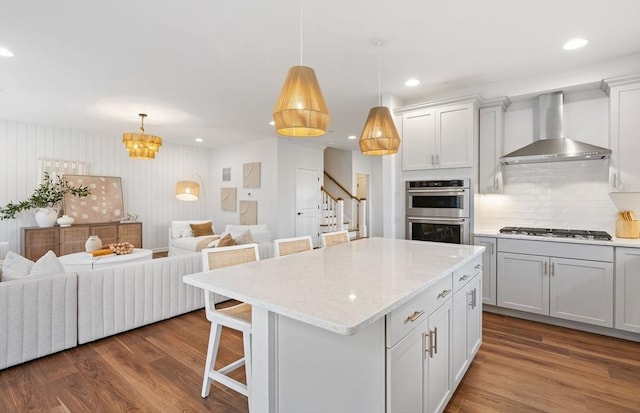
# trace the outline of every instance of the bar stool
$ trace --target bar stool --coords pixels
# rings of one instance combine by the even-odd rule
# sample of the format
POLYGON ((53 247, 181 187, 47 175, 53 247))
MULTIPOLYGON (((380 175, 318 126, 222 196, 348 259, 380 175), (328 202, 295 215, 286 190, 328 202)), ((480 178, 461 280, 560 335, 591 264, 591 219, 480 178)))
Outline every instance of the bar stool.
POLYGON ((310 236, 301 236, 303 237, 298 237, 274 240, 274 254, 276 257, 283 256, 305 251, 309 251, 313 249, 312 240, 310 236))
MULTIPOLYGON (((214 293, 204 290, 206 318, 211 322, 211 327, 204 372, 204 377, 201 395, 205 399, 209 394, 212 381, 216 381, 246 396, 251 407, 251 384, 252 376, 251 337, 252 333, 251 314, 251 305, 243 303, 220 309, 215 309, 214 293), (223 326, 240 331, 243 335, 244 357, 216 370, 215 363, 219 347, 221 334, 223 326), (228 373, 243 365, 245 366, 246 378, 246 385, 228 376, 228 373)), ((259 260, 258 244, 253 243, 241 245, 215 248, 206 248, 201 251, 202 256, 203 270, 213 270, 259 260)))

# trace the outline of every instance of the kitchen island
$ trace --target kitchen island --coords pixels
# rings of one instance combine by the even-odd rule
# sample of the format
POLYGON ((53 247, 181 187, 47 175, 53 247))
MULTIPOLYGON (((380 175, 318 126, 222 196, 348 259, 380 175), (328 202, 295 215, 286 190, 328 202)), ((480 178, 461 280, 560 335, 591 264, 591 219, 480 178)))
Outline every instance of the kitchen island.
POLYGON ((248 303, 253 306, 253 367, 252 412, 385 412, 402 411, 408 406, 425 406, 425 411, 438 411, 443 409, 476 352, 480 342, 480 296, 470 290, 471 280, 480 280, 481 258, 484 247, 377 238, 369 238, 337 246, 185 276, 185 283, 248 303), (434 388, 443 388, 444 394, 435 394, 427 384, 426 369, 436 359, 447 371, 432 374, 434 388), (468 309, 474 309, 476 337, 469 349, 458 344, 467 341, 468 309), (444 323, 434 331, 428 323, 435 313, 445 314, 432 322, 444 323), (461 299, 460 312, 456 316, 454 299, 459 290, 461 299), (416 377, 419 382, 403 383, 393 381, 416 377), (398 353, 393 350, 418 348, 398 353))

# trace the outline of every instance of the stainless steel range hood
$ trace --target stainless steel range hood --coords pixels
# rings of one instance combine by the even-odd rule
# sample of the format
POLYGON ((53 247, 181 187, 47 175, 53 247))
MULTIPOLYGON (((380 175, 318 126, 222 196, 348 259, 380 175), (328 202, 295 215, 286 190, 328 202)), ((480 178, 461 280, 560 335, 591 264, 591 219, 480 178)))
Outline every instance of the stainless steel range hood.
POLYGON ((563 137, 563 93, 558 91, 553 93, 539 95, 539 139, 532 143, 508 154, 500 158, 501 163, 506 165, 513 164, 535 163, 593 159, 604 159, 609 157, 612 151, 608 149, 563 137))

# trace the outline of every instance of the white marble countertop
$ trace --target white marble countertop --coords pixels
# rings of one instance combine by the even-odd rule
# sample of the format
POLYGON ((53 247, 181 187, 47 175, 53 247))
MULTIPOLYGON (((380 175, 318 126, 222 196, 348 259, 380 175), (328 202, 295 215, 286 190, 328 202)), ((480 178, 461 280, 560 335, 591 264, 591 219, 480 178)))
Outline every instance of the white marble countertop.
POLYGON ((579 244, 600 245, 616 247, 623 247, 640 248, 640 239, 631 239, 612 237, 612 240, 586 240, 570 238, 535 236, 512 234, 502 234, 496 229, 477 229, 473 231, 475 236, 483 236, 501 238, 505 238, 531 240, 541 241, 556 242, 579 244))
POLYGON ((183 278, 185 283, 221 294, 315 326, 346 335, 354 334, 420 293, 435 281, 463 265, 484 251, 484 247, 382 238, 367 238, 340 245, 206 272, 187 275, 183 278))

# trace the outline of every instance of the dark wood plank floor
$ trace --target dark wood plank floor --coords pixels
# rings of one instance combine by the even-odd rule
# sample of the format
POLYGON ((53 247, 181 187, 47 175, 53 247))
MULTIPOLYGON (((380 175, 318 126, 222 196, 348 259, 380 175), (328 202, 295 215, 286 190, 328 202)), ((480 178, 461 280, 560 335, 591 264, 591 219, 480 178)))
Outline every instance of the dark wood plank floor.
MULTIPOLYGON (((14 367, 0 371, 0 412, 231 412, 247 412, 246 398, 216 383, 208 399, 199 397, 209 326, 202 310, 182 316, 88 344, 14 367)), ((640 412, 640 344, 486 313, 484 317, 484 344, 448 407, 446 412, 640 412)), ((242 348, 241 336, 229 330, 224 330, 221 348, 222 363, 239 356, 242 348)), ((238 370, 236 377, 243 379, 243 369, 238 370)))

